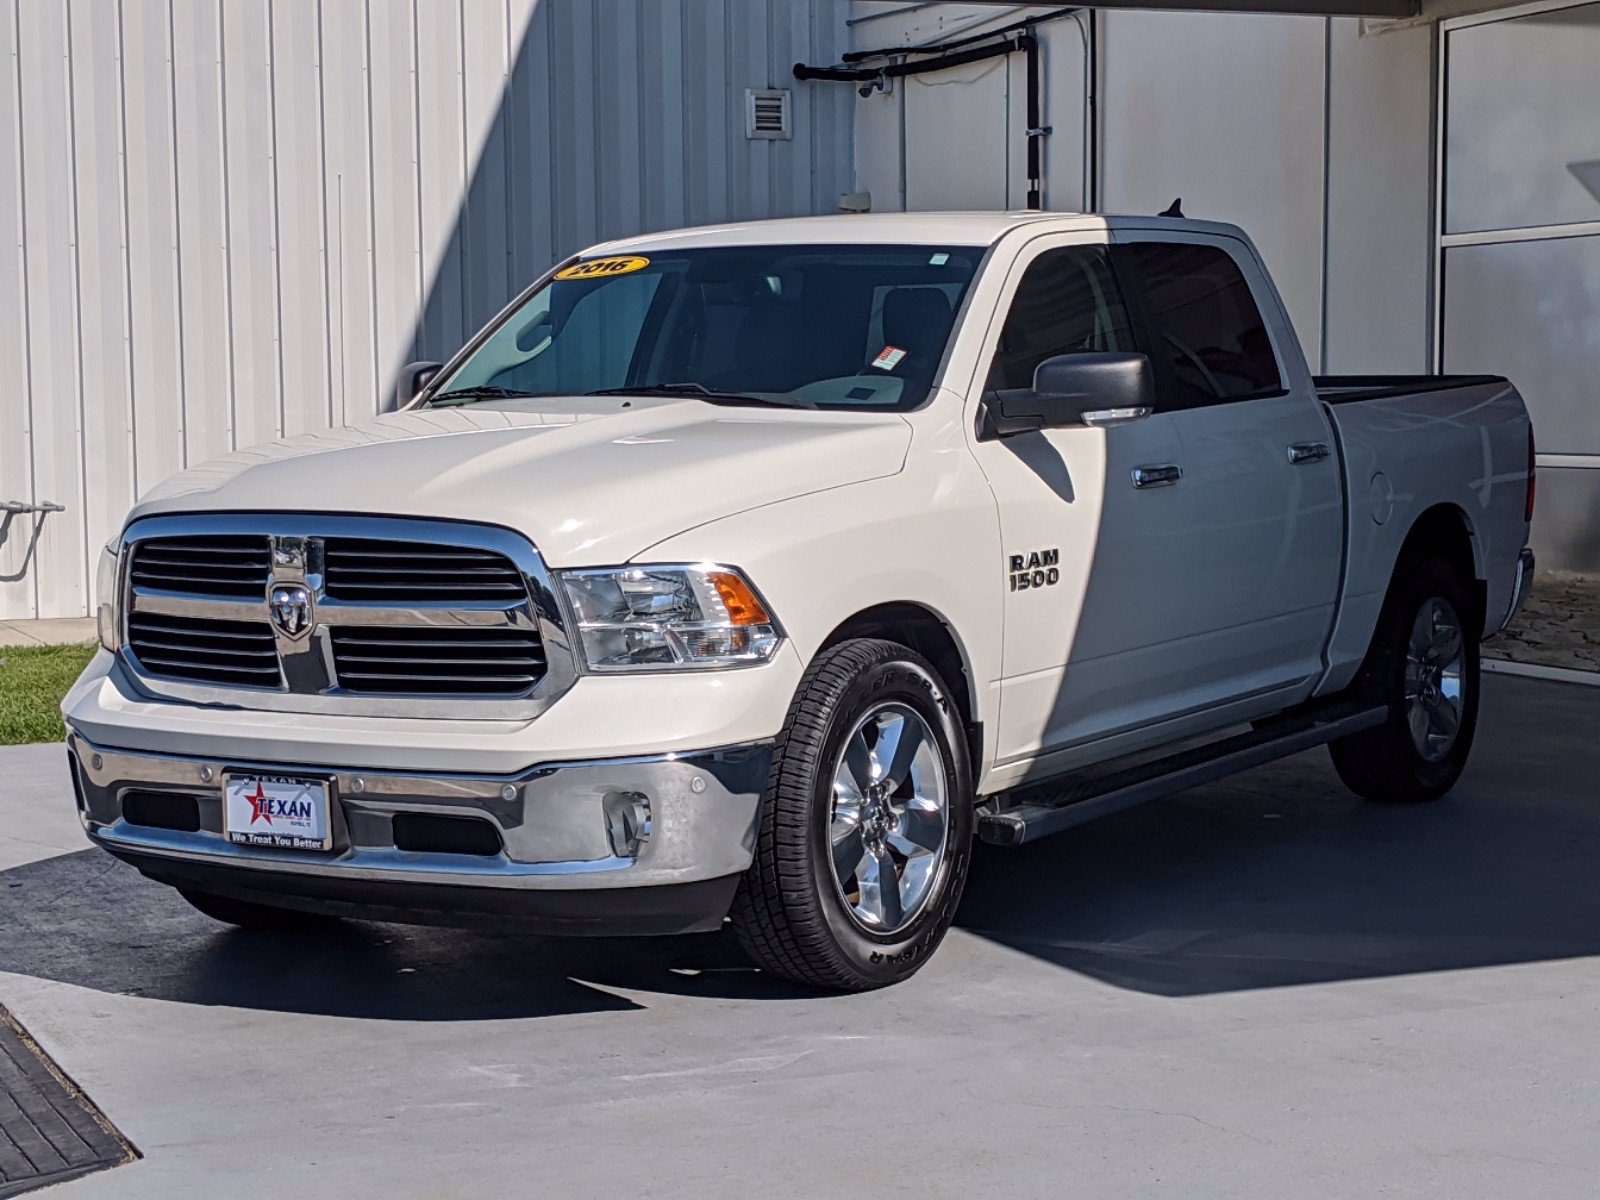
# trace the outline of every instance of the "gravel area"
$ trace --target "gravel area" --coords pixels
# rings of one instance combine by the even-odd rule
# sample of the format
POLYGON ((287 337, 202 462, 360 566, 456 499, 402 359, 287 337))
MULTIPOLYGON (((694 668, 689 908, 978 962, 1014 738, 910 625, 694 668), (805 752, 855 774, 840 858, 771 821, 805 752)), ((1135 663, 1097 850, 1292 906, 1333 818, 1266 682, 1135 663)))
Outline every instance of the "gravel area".
POLYGON ((1484 645, 1483 656, 1525 663, 1600 672, 1600 576, 1563 572, 1542 572, 1535 576, 1532 591, 1512 627, 1484 645))

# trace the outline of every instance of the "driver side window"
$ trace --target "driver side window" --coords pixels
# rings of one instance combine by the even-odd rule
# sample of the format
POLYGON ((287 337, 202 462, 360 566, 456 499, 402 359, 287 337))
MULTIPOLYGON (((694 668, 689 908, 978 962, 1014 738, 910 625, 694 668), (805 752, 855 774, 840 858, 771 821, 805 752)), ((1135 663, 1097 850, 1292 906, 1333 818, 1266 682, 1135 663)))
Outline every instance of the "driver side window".
POLYGON ((1050 357, 1074 353, 1136 350, 1134 339, 1106 246, 1068 246, 1043 252, 1028 266, 1011 303, 989 373, 989 389, 1022 389, 1031 387, 1037 366, 1050 357))

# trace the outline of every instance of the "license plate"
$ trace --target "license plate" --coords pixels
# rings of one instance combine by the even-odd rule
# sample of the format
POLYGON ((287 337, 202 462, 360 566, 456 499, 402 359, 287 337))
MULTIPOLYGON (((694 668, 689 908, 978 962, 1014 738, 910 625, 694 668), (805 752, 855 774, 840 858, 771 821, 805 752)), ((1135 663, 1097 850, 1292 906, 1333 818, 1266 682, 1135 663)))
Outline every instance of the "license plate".
POLYGON ((329 850, 332 844, 328 786, 325 781, 287 776, 252 775, 225 777, 224 829, 227 839, 236 843, 270 847, 309 850, 329 850))

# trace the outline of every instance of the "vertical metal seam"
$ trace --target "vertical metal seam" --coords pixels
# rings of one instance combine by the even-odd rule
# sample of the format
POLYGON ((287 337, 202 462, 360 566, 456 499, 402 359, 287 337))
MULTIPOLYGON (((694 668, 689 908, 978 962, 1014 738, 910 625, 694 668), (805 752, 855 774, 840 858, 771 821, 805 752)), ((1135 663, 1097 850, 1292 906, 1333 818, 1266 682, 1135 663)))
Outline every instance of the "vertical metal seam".
MULTIPOLYGON (((805 161, 808 167, 809 187, 809 208, 816 213, 821 206, 818 154, 821 139, 818 135, 818 97, 814 88, 801 89, 793 86, 796 81, 788 80, 787 85, 793 88, 796 112, 801 103, 805 104, 809 115, 808 126, 811 132, 805 148, 805 161)), ((817 28, 821 10, 819 5, 810 5, 807 14, 805 62, 838 61, 832 55, 818 56, 817 28)))
POLYGON ((898 193, 899 211, 903 212, 907 211, 909 199, 908 183, 907 104, 910 76, 901 78, 901 86, 897 88, 898 154, 898 193))
MULTIPOLYGON (((634 9, 634 68, 634 75, 642 78, 645 71, 645 46, 651 44, 645 29, 645 6, 637 5, 634 9)), ((654 226, 650 218, 650 187, 646 186, 647 171, 636 171, 633 185, 638 193, 638 218, 643 226, 654 226)), ((645 126, 645 104, 638 102, 633 111, 635 146, 640 147, 640 158, 643 158, 643 148, 650 137, 650 131, 645 126)), ((644 229, 634 229, 635 234, 640 234, 644 229)), ((662 157, 662 166, 666 166, 666 157, 662 157)), ((638 99, 644 101, 641 93, 638 99)))
MULTIPOLYGON (((365 108, 367 199, 368 207, 365 246, 369 295, 370 337, 373 395, 368 398, 375 405, 374 412, 381 411, 384 386, 379 348, 380 338, 379 331, 376 230, 375 142, 373 114, 373 64, 371 22, 371 0, 364 0, 363 9, 364 96, 365 108)), ((374 414, 362 411, 363 419, 374 414)))
MULTIPOLYGON (((681 212, 685 223, 693 224, 694 203, 693 172, 690 168, 693 155, 689 136, 685 136, 680 145, 680 182, 681 212)), ((687 78, 687 60, 686 40, 682 35, 687 28, 686 11, 685 6, 694 0, 679 0, 678 12, 680 35, 678 46, 679 78, 687 78)), ((685 99, 686 107, 690 99, 686 95, 685 99)), ((689 129, 685 129, 685 135, 689 134, 689 129)), ((685 124, 692 126, 692 121, 685 124)))
POLYGON ((1444 369, 1444 287, 1446 271, 1442 241, 1446 226, 1449 41, 1449 28, 1442 21, 1430 48, 1430 73, 1435 93, 1430 122, 1430 154, 1433 194, 1430 215, 1429 297, 1430 307, 1426 366, 1431 372, 1442 373, 1444 369))
POLYGON ((185 468, 189 466, 187 391, 187 367, 184 349, 182 243, 179 150, 177 132, 177 107, 175 53, 175 0, 167 0, 167 48, 168 98, 171 105, 168 133, 170 138, 172 244, 171 248, 174 273, 176 311, 172 314, 177 345, 178 407, 180 423, 180 461, 185 468))
POLYGON ((266 0, 267 34, 266 41, 270 170, 272 226, 272 251, 271 255, 274 316, 274 355, 276 370, 275 390, 276 401, 275 435, 282 438, 287 428, 287 391, 283 344, 283 307, 281 257, 280 173, 278 142, 275 36, 275 0, 266 0))
POLYGON ((327 388, 325 414, 327 426, 334 426, 333 348, 332 337, 334 318, 332 307, 330 272, 330 242, 328 217, 325 85, 322 0, 316 0, 314 11, 314 64, 317 88, 317 158, 320 205, 319 250, 321 259, 323 323, 324 375, 327 388))
POLYGON ((557 115, 550 82, 555 60, 556 16, 553 10, 548 9, 546 54, 548 70, 544 76, 546 136, 549 157, 543 174, 546 181, 546 195, 550 217, 548 224, 549 250, 549 263, 558 262, 566 249, 561 245, 559 233, 561 186, 557 181, 557 172, 552 169, 557 147, 557 115))
POLYGON ((458 42, 457 47, 457 67, 460 145, 456 227, 459 235, 455 239, 458 262, 457 287, 459 295, 458 326, 450 335, 453 345, 462 344, 469 335, 469 274, 471 223, 468 209, 471 178, 471 147, 468 122, 465 5, 458 2, 456 6, 458 42))
POLYGON ((62 5, 62 33, 65 51, 70 191, 73 332, 76 374, 76 421, 75 438, 78 455, 77 493, 81 542, 79 579, 86 613, 93 604, 92 583, 89 573, 91 560, 89 535, 86 388, 83 354, 83 331, 81 257, 81 234, 79 192, 77 120, 75 88, 75 56, 72 40, 71 4, 65 1, 62 5))
POLYGON ((1330 289, 1329 280, 1331 237, 1331 198, 1332 66, 1332 16, 1325 17, 1324 47, 1322 202, 1321 290, 1319 344, 1320 374, 1329 373, 1329 305, 1330 289))
POLYGON ((228 447, 230 451, 238 449, 238 402, 233 295, 234 281, 232 252, 231 197, 229 158, 227 83, 225 56, 226 4, 221 0, 217 0, 216 67, 218 94, 221 187, 221 227, 223 242, 223 271, 224 275, 223 304, 226 332, 223 348, 226 362, 228 385, 228 447))
POLYGON ((518 292, 515 269, 514 207, 515 183, 512 170, 511 104, 514 58, 511 25, 511 0, 504 0, 502 7, 502 81, 499 100, 499 106, 502 146, 502 184, 504 207, 504 278, 502 295, 496 298, 496 308, 518 292))
MULTIPOLYGON (((766 0, 763 15, 762 59, 763 65, 762 86, 771 86, 777 81, 770 76, 774 47, 775 27, 777 20, 776 6, 772 0, 766 0)), ((766 173, 763 202, 769 213, 777 192, 779 155, 774 142, 768 142, 764 153, 766 173)), ((795 114, 791 111, 789 115, 792 137, 795 114)))
POLYGON ((348 422, 348 355, 346 316, 346 299, 344 266, 345 230, 343 203, 343 171, 335 173, 334 214, 334 227, 336 231, 337 253, 331 255, 336 293, 335 307, 337 314, 338 345, 337 364, 339 385, 338 394, 338 411, 330 424, 342 425, 348 422))
POLYGON ((135 370, 133 326, 135 318, 132 294, 132 275, 130 237, 131 225, 128 174, 124 16, 124 0, 117 0, 116 21, 116 54, 115 87, 118 128, 119 236, 123 270, 123 298, 124 306, 122 335, 126 393, 125 398, 128 427, 128 443, 126 450, 129 467, 132 494, 126 497, 130 506, 140 493, 139 474, 137 406, 138 392, 135 370))
POLYGON ((424 330, 426 285, 425 278, 425 259, 426 235, 423 220, 423 180, 420 137, 421 116, 420 89, 420 25, 418 11, 419 0, 411 0, 412 55, 411 64, 412 99, 411 130, 413 190, 416 223, 413 240, 413 258, 415 290, 412 318, 412 342, 408 357, 414 360, 421 358, 425 334, 424 330))
MULTIPOLYGON (((27 239, 26 155, 23 141, 24 127, 20 17, 20 0, 12 0, 13 45, 15 57, 14 92, 16 119, 16 173, 18 201, 18 244, 22 290, 18 299, 22 317, 26 420, 25 455, 29 480, 29 499, 37 503, 38 477, 36 455, 37 447, 33 411, 34 394, 31 317, 27 239)), ((25 591, 31 594, 30 605, 34 617, 40 612, 39 582, 43 572, 36 567, 31 587, 25 586, 25 591)))
MULTIPOLYGON (((737 191, 734 179, 736 172, 735 163, 745 150, 734 140, 741 126, 733 114, 727 111, 727 105, 733 89, 729 88, 723 100, 723 128, 724 152, 728 166, 723 179, 722 220, 738 220, 737 191)), ((730 11, 727 0, 723 0, 721 37, 723 61, 731 66, 736 62, 733 56, 733 22, 729 19, 730 11)), ((732 0, 737 4, 743 0, 732 0)))

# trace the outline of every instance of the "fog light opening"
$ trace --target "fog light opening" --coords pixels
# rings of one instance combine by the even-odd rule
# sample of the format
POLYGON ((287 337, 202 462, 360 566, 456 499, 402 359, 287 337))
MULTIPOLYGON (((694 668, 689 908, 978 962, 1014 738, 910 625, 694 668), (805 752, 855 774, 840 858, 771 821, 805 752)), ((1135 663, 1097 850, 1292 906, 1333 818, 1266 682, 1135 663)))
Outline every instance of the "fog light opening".
POLYGON ((620 858, 634 859, 638 857, 651 832, 651 809, 649 796, 633 791, 615 791, 607 794, 603 801, 608 832, 613 854, 620 858))

